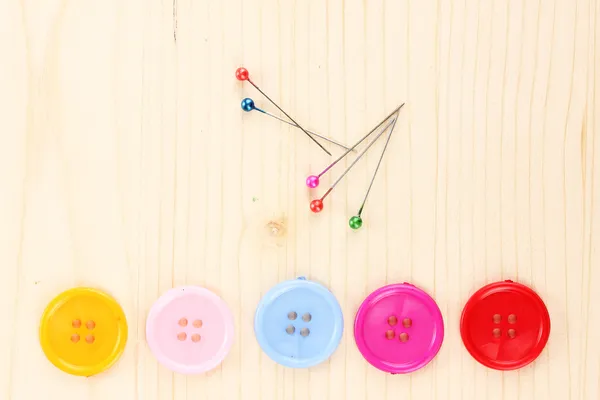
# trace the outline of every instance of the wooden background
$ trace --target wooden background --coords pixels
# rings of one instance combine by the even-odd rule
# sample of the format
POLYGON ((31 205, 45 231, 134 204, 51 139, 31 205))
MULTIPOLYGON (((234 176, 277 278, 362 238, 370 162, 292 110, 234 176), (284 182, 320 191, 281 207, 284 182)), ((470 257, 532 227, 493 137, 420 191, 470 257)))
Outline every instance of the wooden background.
MULTIPOLYGON (((0 398, 12 400, 299 399, 462 399, 493 400, 600 399, 600 45, 600 0, 310 0, 203 1, 199 0, 0 0, 0 316, 0 398), (356 350, 351 329, 355 311, 366 294, 386 283, 409 281, 429 292, 441 306, 447 335, 439 355, 426 368, 407 376, 389 376, 370 367, 356 350), (253 313, 262 294, 279 281, 303 274, 330 287, 343 306, 346 332, 332 360, 312 369, 294 371, 278 366, 260 351, 253 334, 253 313), (468 297, 485 283, 508 278, 530 285, 544 298, 553 320, 550 341, 537 362, 519 371, 502 373, 479 366, 464 349, 459 334, 459 314, 468 297), (37 331, 41 311, 57 293, 76 285, 90 285, 111 293, 124 306, 130 325, 130 340, 121 361, 107 373, 87 379, 70 377, 48 364, 38 344, 37 331), (205 376, 176 376, 157 364, 145 342, 144 327, 147 310, 162 292, 181 283, 206 286, 223 297, 235 313, 236 342, 223 366, 205 376), (331 160, 297 130, 256 113, 243 113, 239 101, 248 95, 266 110, 275 111, 250 85, 235 81, 234 70, 243 64, 256 82, 303 125, 350 144, 401 102, 407 101, 366 209, 364 229, 351 232, 346 221, 358 207, 380 151, 373 150, 327 200, 321 215, 311 215, 305 177, 323 168, 331 160), (277 237, 270 234, 269 222, 281 226, 277 237)), ((340 166, 323 181, 323 188, 342 170, 340 166)))

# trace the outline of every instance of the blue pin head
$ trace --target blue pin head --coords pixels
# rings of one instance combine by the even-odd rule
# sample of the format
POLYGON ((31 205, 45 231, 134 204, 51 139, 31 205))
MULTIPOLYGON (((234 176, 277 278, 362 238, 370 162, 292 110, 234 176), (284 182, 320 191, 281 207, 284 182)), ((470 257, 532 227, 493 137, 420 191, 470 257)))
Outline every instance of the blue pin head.
POLYGON ((249 112, 255 109, 254 101, 250 98, 244 98, 241 103, 241 107, 244 111, 249 112))

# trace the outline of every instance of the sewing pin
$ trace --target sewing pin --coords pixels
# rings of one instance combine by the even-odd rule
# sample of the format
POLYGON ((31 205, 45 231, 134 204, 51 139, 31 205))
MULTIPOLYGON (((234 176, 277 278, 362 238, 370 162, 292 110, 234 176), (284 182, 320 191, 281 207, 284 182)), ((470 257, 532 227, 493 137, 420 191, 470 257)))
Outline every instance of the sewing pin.
POLYGON ((395 119, 393 122, 382 151, 375 170, 365 195, 362 203, 359 209, 357 214, 349 219, 349 226, 354 230, 358 229, 362 226, 363 222, 361 215, 373 184, 377 173, 379 169, 384 156, 386 150, 392 135, 397 120, 395 119))
POLYGON ((242 67, 241 67, 236 70, 236 78, 241 81, 247 81, 256 89, 270 102, 292 122, 308 136, 312 140, 325 152, 331 157, 331 153, 326 149, 308 132, 301 126, 288 114, 267 95, 250 79, 248 70, 242 67))
POLYGON ((306 185, 310 188, 315 188, 319 185, 320 177, 324 175, 328 171, 342 159, 351 151, 352 151, 366 139, 382 125, 393 116, 396 115, 396 119, 400 109, 404 106, 404 102, 394 110, 380 122, 369 132, 353 145, 351 148, 341 155, 333 162, 320 173, 317 175, 312 175, 306 178, 306 185))
MULTIPOLYGON (((244 98, 241 103, 241 107, 244 111, 249 112, 253 110, 259 111, 261 113, 271 117, 294 127, 299 128, 298 126, 286 120, 255 106, 254 101, 250 98, 244 98)), ((332 139, 326 137, 313 131, 306 130, 311 134, 331 143, 348 150, 349 148, 342 144, 332 139)))
POLYGON ((393 126, 399 116, 395 116, 377 135, 367 146, 356 158, 350 165, 337 179, 330 187, 320 199, 316 199, 310 202, 310 208, 315 214, 323 210, 323 201, 331 192, 335 187, 341 180, 350 170, 363 156, 369 149, 383 134, 391 125, 393 129, 393 126))

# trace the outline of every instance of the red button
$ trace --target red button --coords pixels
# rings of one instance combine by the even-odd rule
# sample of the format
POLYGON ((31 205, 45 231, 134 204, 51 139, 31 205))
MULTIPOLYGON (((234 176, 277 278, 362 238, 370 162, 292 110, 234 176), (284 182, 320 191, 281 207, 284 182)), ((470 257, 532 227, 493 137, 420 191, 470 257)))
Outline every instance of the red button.
POLYGON ((521 284, 510 281, 491 283, 480 289, 468 300, 463 311, 461 319, 461 333, 462 339, 469 353, 480 363, 490 368, 500 370, 511 370, 520 368, 534 361, 540 354, 547 343, 550 331, 550 320, 548 310, 540 297, 530 288, 521 284))

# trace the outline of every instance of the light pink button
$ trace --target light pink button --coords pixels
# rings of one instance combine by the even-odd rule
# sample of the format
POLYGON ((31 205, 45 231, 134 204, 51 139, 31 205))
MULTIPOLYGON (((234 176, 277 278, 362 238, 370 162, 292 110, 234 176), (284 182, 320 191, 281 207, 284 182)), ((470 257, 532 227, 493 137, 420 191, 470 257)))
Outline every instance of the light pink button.
POLYGON ((220 364, 227 355, 233 342, 234 326, 233 317, 225 302, 214 293, 204 288, 195 286, 176 287, 168 291, 155 302, 149 313, 146 325, 146 333, 148 345, 158 361, 173 371, 185 374, 199 374, 211 370, 220 364))

